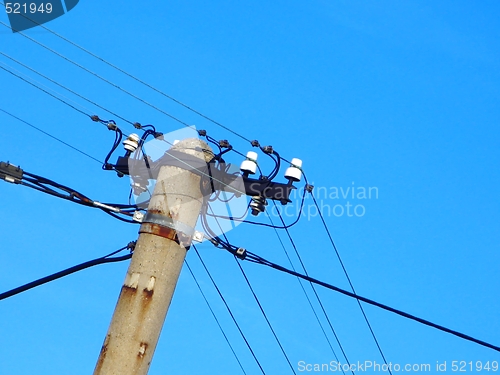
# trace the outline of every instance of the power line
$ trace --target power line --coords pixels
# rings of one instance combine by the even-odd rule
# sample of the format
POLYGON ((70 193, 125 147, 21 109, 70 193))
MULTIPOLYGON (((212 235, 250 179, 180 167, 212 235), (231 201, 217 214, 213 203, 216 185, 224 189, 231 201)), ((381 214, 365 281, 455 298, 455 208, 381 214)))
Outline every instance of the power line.
MULTIPOLYGON (((341 266, 348 282, 353 293, 356 294, 354 287, 346 268, 342 260, 339 252, 334 242, 325 220, 313 193, 313 190, 310 191, 313 200, 327 234, 330 242, 335 252, 341 266)), ((385 364, 387 365, 387 361, 381 347, 365 312, 363 307, 359 300, 357 300, 358 305, 366 323, 373 338, 380 354, 383 359, 385 364)), ((308 184, 308 181, 305 173, 303 172, 305 182, 308 184)), ((389 368, 389 373, 393 374, 389 368)))
POLYGON ((217 317, 200 285, 195 275, 186 259, 185 258, 185 263, 198 288, 204 300, 208 307, 218 326, 226 341, 230 348, 230 349, 239 365, 243 373, 246 375, 246 372, 243 367, 235 351, 228 338, 217 317))
MULTIPOLYGON (((326 223, 314 195, 311 190, 311 195, 324 227, 326 231, 331 244, 334 250, 349 284, 351 289, 354 294, 356 294, 353 284, 350 278, 336 246, 326 223)), ((362 305, 358 298, 357 303, 374 340, 379 352, 385 363, 387 366, 387 361, 385 356, 380 345, 366 314, 362 305)), ((392 374, 390 368, 388 372, 392 374)))
MULTIPOLYGON (((322 219, 331 241, 333 245, 341 263, 342 267, 346 273, 350 285, 355 295, 355 291, 353 287, 350 279, 341 260, 337 250, 334 243, 326 226, 326 222, 325 224, 322 216, 321 219, 322 219)), ((378 347, 381 352, 381 355, 385 358, 381 350, 378 342, 374 334, 370 324, 363 309, 359 299, 357 299, 360 307, 367 323, 378 347)), ((196 113, 200 115, 217 124, 219 124, 200 113, 194 110, 173 98, 172 98, 151 86, 149 87, 166 96, 182 105, 196 113)), ((111 64, 95 55, 93 55, 109 65, 114 67, 118 69, 132 78, 144 84, 149 86, 148 84, 123 71, 111 64)), ((76 46, 87 52, 89 52, 72 42, 62 37, 62 38, 76 46)), ((45 29, 51 31, 51 30, 42 26, 45 29)), ((59 36, 56 32, 54 34, 59 36)), ((239 136, 239 134, 232 132, 239 136)), ((317 207, 316 200, 315 202, 317 207)), ((230 131, 230 129, 226 129, 230 131)), ((249 139, 243 138, 247 140, 249 139)), ((287 159, 282 159, 285 160, 287 159)))
MULTIPOLYGON (((4 110, 0 109, 3 112, 13 117, 39 131, 43 133, 73 149, 85 155, 102 164, 102 162, 95 158, 72 146, 52 135, 19 118, 4 110)), ((0 67, 10 73, 42 91, 53 97, 74 109, 83 114, 91 118, 92 116, 80 110, 63 100, 20 76, 5 68, 0 65, 0 67)), ((200 170, 199 169, 199 173, 204 176, 214 180, 229 188, 236 193, 245 194, 244 192, 239 190, 208 174, 200 170)), ((189 163, 166 151, 165 154, 185 165, 193 170, 197 168, 189 163)))
POLYGON ((123 261, 132 258, 132 253, 123 256, 113 257, 112 256, 126 249, 130 249, 132 252, 136 242, 132 242, 127 245, 111 253, 99 258, 85 262, 50 275, 31 282, 0 294, 0 300, 6 299, 52 281, 56 280, 84 269, 92 267, 101 264, 117 262, 123 261))
MULTIPOLYGON (((218 125, 238 136, 241 138, 246 140, 250 142, 250 140, 244 137, 221 124, 213 120, 199 112, 181 102, 174 98, 157 89, 141 80, 128 73, 123 70, 92 53, 65 38, 43 26, 41 26, 45 29, 50 31, 54 34, 60 37, 75 46, 97 58, 112 67, 116 69, 137 81, 143 84, 157 92, 170 99, 193 112, 218 125)), ((136 96, 116 85, 100 76, 93 72, 80 65, 60 54, 31 38, 26 36, 24 33, 20 33, 24 36, 43 47, 72 63, 91 74, 112 85, 118 89, 124 92, 147 105, 161 112, 175 120, 187 126, 187 124, 156 107, 136 96)), ((106 109, 80 95, 69 89, 61 85, 47 77, 36 71, 21 63, 16 60, 14 60, 25 67, 31 70, 54 83, 64 88, 93 104, 100 108, 105 110, 129 123, 133 124, 133 123, 106 109)), ((283 221, 284 228, 287 229, 287 227, 283 221)), ((366 316, 363 310, 363 314, 366 320, 366 316)), ((368 321, 367 322, 371 331, 372 331, 368 321)), ((11 59, 10 57, 2 53, 5 56, 11 59)), ((4 26, 8 26, 5 23, 4 26)), ((257 298, 255 295, 254 293, 254 297, 257 298)), ((263 309, 262 311, 265 315, 263 309)), ((242 272, 244 272, 243 270, 242 268, 242 272)), ((250 289, 251 287, 249 283, 250 289)), ((58 97, 53 96, 56 98, 58 97)), ((72 107, 75 109, 77 108, 72 107)), ((378 341, 377 344, 378 347, 378 341)), ((247 281, 248 283, 248 278, 247 281)), ((253 289, 252 292, 253 294, 253 289)), ((259 305, 260 307, 260 302, 259 305)), ((267 321, 267 316, 266 319, 267 321)), ((272 326, 271 329, 272 331, 272 326)), ((281 348, 281 343, 280 346, 281 348)), ((383 357, 383 352, 382 355, 383 357)), ((246 279, 246 275, 245 276, 246 279)))
MULTIPOLYGON (((335 338, 348 365, 350 366, 350 362, 337 334, 322 302, 316 290, 316 289, 312 283, 310 283, 314 294, 317 300, 331 330, 335 338)), ((286 232, 291 243, 302 267, 307 276, 307 271, 301 257, 288 229, 285 227, 286 232)), ((276 204, 273 202, 276 210, 283 225, 285 225, 283 218, 281 214, 277 209, 276 204)), ((352 370, 350 371, 354 374, 352 370)))
MULTIPOLYGON (((94 121, 101 122, 110 129, 108 125, 107 126, 105 121, 100 120, 98 116, 91 116, 90 114, 83 111, 70 104, 66 101, 53 94, 10 70, 0 66, 4 70, 27 83, 58 100, 81 113, 89 117, 94 121)), ((209 174, 200 171, 201 174, 204 175, 212 180, 214 180, 229 188, 234 192, 242 194, 246 194, 245 193, 221 181, 209 174)), ((195 169, 193 166, 186 162, 171 154, 168 151, 164 153, 171 157, 193 169, 195 169)), ((268 224, 245 221, 256 225, 260 225, 269 226, 268 224)), ((294 225, 300 220, 300 214, 299 216, 290 226, 294 225)), ((70 91, 83 98, 84 97, 71 90, 70 91)), ((187 123, 181 122, 187 127, 191 128, 187 123)), ((109 112, 106 108, 98 105, 101 108, 109 112)), ((301 203, 304 204, 304 196, 301 203)), ((232 147, 226 151, 233 150, 232 147)), ((90 102, 93 104, 97 104, 98 103, 90 102)), ((125 121, 130 123, 130 121, 126 120, 125 121)), ((64 85, 62 87, 67 89, 64 85)), ((236 219, 234 218, 227 218, 230 219, 236 219)), ((47 77, 47 79, 51 79, 47 77)))
POLYGON ((81 205, 89 207, 97 208, 110 215, 124 222, 137 224, 138 223, 130 219, 134 214, 129 211, 139 209, 134 205, 129 205, 109 203, 103 203, 93 200, 81 193, 73 189, 46 178, 27 172, 20 168, 4 162, 0 162, 0 178, 8 182, 28 187, 53 196, 81 205), (118 215, 123 215, 129 218, 127 218, 122 217, 118 215))
MULTIPOLYGON (((81 110, 55 95, 35 84, 29 81, 21 76, 6 68, 0 65, 0 68, 29 84, 45 93, 67 105, 73 109, 79 112, 92 119, 93 119, 93 116, 81 110)), ((228 187, 235 192, 245 194, 245 193, 225 183, 202 171, 199 172, 199 173, 224 185, 228 187)), ((193 166, 187 162, 171 154, 167 151, 165 154, 173 158, 192 169, 197 169, 193 166)), ((102 122, 102 120, 98 119, 98 122, 102 122)), ((187 123, 186 126, 191 127, 187 123)))
MULTIPOLYGON (((311 277, 294 271, 267 260, 251 252, 247 252, 246 260, 255 263, 267 266, 286 273, 299 277, 303 279, 322 286, 358 300, 404 317, 408 319, 416 321, 422 324, 456 336, 494 350, 500 352, 500 347, 475 338, 455 330, 434 323, 386 305, 348 291, 311 277)), ((234 249, 225 249, 230 252, 234 255, 234 249)))
MULTIPOLYGON (((4 110, 0 109, 3 112, 39 131, 75 150, 102 164, 102 162, 97 159, 70 145, 56 137, 19 118, 4 110)), ((87 114, 54 95, 52 94, 12 72, 0 66, 3 69, 35 87, 66 104, 89 117, 92 118, 91 116, 87 114)), ((199 173, 204 176, 214 180, 229 188, 235 192, 245 194, 244 192, 239 190, 208 174, 200 170, 199 169, 199 173)), ((166 151, 165 154, 180 162, 193 170, 197 168, 189 163, 166 151)), ((22 184, 28 186, 33 187, 33 186, 22 184)), ((41 190, 36 188, 34 189, 41 190)))
MULTIPOLYGON (((228 131, 242 139, 246 141, 252 143, 249 139, 239 133, 224 125, 198 111, 184 103, 160 90, 120 68, 74 42, 68 39, 43 25, 34 21, 30 19, 33 22, 37 23, 41 27, 47 31, 63 40, 100 61, 124 74, 130 78, 136 81, 158 93, 167 98, 196 114, 218 126, 228 131)), ((24 36, 22 32, 18 31, 18 32, 24 36)), ((4 26, 9 27, 8 25, 4 24, 4 26)), ((21 13, 22 16, 27 17, 21 13)), ((2 2, 1 4, 5 6, 2 2)))
POLYGON ((265 319, 271 331, 281 350, 289 366, 294 374, 296 374, 296 373, 281 343, 266 314, 259 300, 254 291, 253 287, 252 287, 248 278, 243 268, 236 257, 235 256, 235 260, 249 288, 265 319))
MULTIPOLYGON (((247 284, 266 321, 275 339, 283 354, 293 373, 296 374, 294 369, 281 343, 270 322, 257 296, 254 291, 252 286, 243 269, 237 258, 235 256, 235 260, 241 272, 244 277, 247 284)), ((217 218, 215 218, 216 222, 219 227, 226 242, 229 243, 229 241, 219 222, 217 218)), ((212 210, 212 214, 213 212, 212 208, 208 204, 208 207, 212 210)))
MULTIPOLYGON (((74 65, 117 89, 150 107, 187 127, 191 127, 189 124, 181 120, 152 104, 112 82, 87 68, 56 51, 52 49, 44 44, 30 37, 21 31, 16 31, 21 35, 26 38, 40 46, 62 58, 68 62, 74 65)), ((0 23, 8 28, 10 28, 8 25, 1 21, 0 23)))
MULTIPOLYGON (((335 358, 339 363, 339 359, 322 324, 317 313, 315 308, 312 303, 304 287, 301 279, 297 277, 297 281, 298 281, 311 309, 312 309, 313 313, 328 344, 335 358)), ((296 271, 294 266, 283 242, 276 228, 273 228, 276 235, 287 258, 293 270, 296 271)), ((274 226, 274 223, 272 219, 270 214, 266 211, 267 214, 272 225, 274 226)), ((341 369, 343 374, 345 370, 341 369)))
POLYGON ((5 110, 1 108, 0 107, 0 111, 23 123, 28 126, 57 141, 70 148, 91 159, 95 161, 100 164, 102 164, 102 161, 94 157, 64 141, 59 138, 56 137, 49 133, 34 125, 5 110))
MULTIPOLYGON (((34 87, 40 90, 70 107, 82 114, 86 116, 91 118, 92 116, 89 114, 79 109, 73 105, 55 95, 35 84, 26 79, 10 70, 0 65, 0 69, 1 69, 20 79, 34 87)), ((3 63, 6 65, 8 64, 3 63)))
MULTIPOLYGON (((103 163, 102 161, 87 153, 68 143, 55 136, 40 128, 1 108, 0 107, 0 111, 23 123, 28 126, 55 140, 68 147, 87 157, 92 160, 102 165, 103 163)), ((112 169, 118 172, 114 166, 112 169)))
MULTIPOLYGON (((136 99, 187 127, 192 127, 189 124, 177 118, 157 107, 112 82, 72 60, 22 32, 18 30, 15 30, 24 37, 53 53, 90 74, 109 84, 130 96, 136 99)), ((7 57, 29 69, 87 101, 135 126, 135 123, 128 120, 84 97, 70 89, 56 82, 36 71, 5 54, 3 54, 7 57)), ((241 138, 253 144, 254 143, 247 138, 227 127, 208 117, 170 96, 161 92, 165 96, 197 114, 203 117, 217 125, 227 130, 241 138)), ((81 47, 35 21, 33 21, 46 30, 106 63, 114 68, 131 77, 133 76, 110 63, 81 47)), ((67 104, 59 98, 53 95, 21 77, 16 75, 18 77, 57 99, 67 104)), ((138 79, 137 81, 149 87, 150 85, 138 79)), ((12 29, 10 26, 0 21, 1 24, 8 28, 12 29)), ((160 91, 151 86, 153 90, 160 92, 160 91)), ((92 118, 89 114, 79 111, 80 112, 85 114, 92 118)), ((21 14, 22 17, 29 18, 22 14, 21 14)), ((5 5, 4 3, 0 2, 0 4, 5 5)))
POLYGON ((125 118, 106 108, 91 100, 71 89, 63 85, 51 78, 43 74, 35 69, 4 53, 0 51, 0 54, 29 70, 60 87, 75 95, 93 105, 103 110, 124 121, 134 126, 134 122, 130 121, 125 118))
POLYGON ((230 315, 239 332, 247 346, 258 366, 263 375, 265 375, 264 369, 262 367, 256 355, 247 339, 237 321, 225 299, 223 295, 214 280, 206 265, 196 247, 193 243, 192 245, 198 257, 209 277, 211 281, 218 293, 230 315))

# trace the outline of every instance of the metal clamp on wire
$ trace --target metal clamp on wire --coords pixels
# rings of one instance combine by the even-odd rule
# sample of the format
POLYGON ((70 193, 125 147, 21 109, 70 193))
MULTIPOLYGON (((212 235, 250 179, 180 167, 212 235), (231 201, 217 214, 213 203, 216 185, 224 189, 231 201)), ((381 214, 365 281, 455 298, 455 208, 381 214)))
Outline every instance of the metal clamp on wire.
POLYGON ((174 241, 188 250, 193 240, 198 241, 203 238, 202 234, 196 231, 191 227, 181 222, 173 220, 173 219, 167 216, 148 212, 142 219, 142 224, 139 233, 147 233, 157 235, 174 241))

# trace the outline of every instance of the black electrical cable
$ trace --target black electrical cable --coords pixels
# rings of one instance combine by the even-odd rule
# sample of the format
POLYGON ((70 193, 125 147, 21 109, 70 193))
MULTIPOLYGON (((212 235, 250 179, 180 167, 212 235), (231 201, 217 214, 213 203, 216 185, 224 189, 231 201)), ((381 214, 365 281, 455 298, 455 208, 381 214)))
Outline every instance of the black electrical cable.
POLYGON ((230 247, 231 245, 229 243, 225 242, 216 235, 211 229, 207 220, 207 212, 209 208, 213 213, 213 209, 207 204, 202 205, 201 215, 200 215, 202 226, 205 232, 210 235, 212 239, 215 239, 219 242, 221 242, 226 246, 230 247))
POLYGON ((152 133, 156 133, 156 128, 152 125, 151 124, 145 125, 134 124, 135 127, 139 129, 150 129, 154 132, 152 133))
POLYGON ((246 375, 246 372, 243 367, 241 362, 229 340, 217 317, 200 285, 198 281, 187 260, 188 259, 185 259, 185 263, 198 288, 205 302, 216 322, 228 345, 229 345, 230 349, 239 365, 243 373, 246 375))
POLYGON ((110 211, 106 210, 102 208, 100 208, 102 211, 111 216, 123 222, 131 224, 140 224, 140 223, 130 219, 128 219, 121 217, 114 213, 110 211))
POLYGON ((263 369, 261 364, 247 339, 237 321, 225 299, 223 295, 214 280, 206 265, 194 244, 192 244, 192 248, 193 247, 200 261, 208 275, 212 283, 217 291, 219 295, 230 315, 239 332, 247 346, 258 366, 261 372, 265 375, 264 369, 263 369))
MULTIPOLYGON (((88 207, 97 208, 101 210, 105 213, 119 220, 127 223, 136 224, 141 224, 133 220, 121 217, 116 213, 105 208, 96 206, 92 203, 80 200, 73 199, 69 196, 56 192, 49 188, 41 188, 36 185, 29 184, 21 180, 20 184, 34 189, 56 197, 60 198, 88 207)), ((133 216, 133 214, 127 211, 122 211, 121 209, 120 213, 129 216, 133 216)))
POLYGON ((70 188, 43 177, 24 171, 23 174, 22 180, 18 182, 19 184, 42 192, 65 200, 85 206, 99 209, 111 216, 125 222, 129 223, 138 224, 135 221, 125 218, 119 216, 119 214, 130 217, 134 216, 131 210, 136 207, 132 205, 122 205, 114 206, 111 204, 97 202, 78 192, 70 188), (58 189, 68 194, 62 193, 51 188, 58 189))
POLYGON ((207 141, 215 146, 216 146, 219 151, 219 154, 222 150, 222 149, 219 143, 212 137, 207 134, 205 134, 205 137, 207 141))
MULTIPOLYGON (((251 262, 267 266, 275 269, 298 277, 337 292, 358 300, 396 314, 409 319, 453 335, 491 349, 500 352, 500 347, 478 339, 457 331, 434 323, 389 306, 356 294, 303 274, 294 271, 267 260, 251 252, 247 252, 247 260, 251 262)), ((228 249, 233 255, 235 255, 233 251, 228 249)))
MULTIPOLYGON (((306 290, 301 279, 297 277, 297 280, 308 302, 324 336, 337 362, 339 362, 339 359, 326 332, 313 304, 312 303, 306 290)), ((274 231, 288 260, 289 263, 293 270, 293 271, 297 271, 296 270, 285 246, 277 229, 274 227, 274 231)), ((268 216, 270 221, 274 226, 274 223, 269 213, 268 216)), ((345 374, 344 370, 341 369, 343 374, 345 374)), ((312 282, 311 285, 312 287, 312 282)))
POLYGON ((223 155, 231 151, 232 151, 232 147, 230 147, 225 150, 220 152, 216 155, 214 156, 214 160, 215 159, 221 162, 222 163, 224 162, 222 158, 223 155))
POLYGON ((263 147, 261 147, 261 150, 274 161, 275 165, 273 169, 269 175, 268 174, 267 179, 271 181, 272 180, 276 177, 279 171, 280 167, 280 156, 274 149, 272 153, 265 152, 263 147), (277 158, 274 158, 273 154, 277 156, 277 158))
POLYGON ((115 139, 113 145, 111 149, 106 156, 104 162, 102 165, 102 169, 107 169, 109 165, 109 160, 120 144, 123 137, 123 134, 121 130, 117 127, 114 129, 115 133, 115 139))
POLYGON ((134 242, 132 242, 126 246, 102 257, 82 263, 34 281, 0 294, 0 300, 6 299, 36 287, 85 269, 101 264, 124 261, 131 258, 132 254, 116 257, 110 257, 126 249, 133 250, 134 242))

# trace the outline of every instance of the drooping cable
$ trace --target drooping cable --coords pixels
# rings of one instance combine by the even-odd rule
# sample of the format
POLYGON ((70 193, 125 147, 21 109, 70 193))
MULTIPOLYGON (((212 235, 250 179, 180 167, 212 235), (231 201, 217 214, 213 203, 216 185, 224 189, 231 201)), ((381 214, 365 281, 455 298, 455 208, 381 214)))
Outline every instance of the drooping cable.
POLYGON ((123 261, 132 258, 132 253, 123 256, 113 257, 112 256, 128 248, 132 252, 135 246, 135 242, 132 242, 127 245, 111 253, 99 258, 85 262, 50 275, 31 282, 0 294, 0 300, 6 299, 34 288, 69 275, 87 268, 102 264, 123 261))
POLYGON ((186 258, 185 263, 199 290, 205 302, 217 324, 228 345, 243 373, 246 375, 246 372, 239 358, 236 353, 219 321, 206 296, 189 264, 186 258))

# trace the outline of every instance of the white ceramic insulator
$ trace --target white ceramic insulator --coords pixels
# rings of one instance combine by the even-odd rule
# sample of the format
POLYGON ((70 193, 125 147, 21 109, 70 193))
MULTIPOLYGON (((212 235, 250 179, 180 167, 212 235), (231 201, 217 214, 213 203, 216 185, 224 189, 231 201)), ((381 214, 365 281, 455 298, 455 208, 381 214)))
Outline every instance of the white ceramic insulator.
POLYGON ((173 143, 173 145, 175 145, 181 141, 177 140, 174 140, 173 143))
POLYGON ((138 143, 128 139, 124 141, 123 142, 123 143, 125 150, 132 152, 134 152, 138 147, 138 143))
POLYGON ((140 139, 140 138, 137 134, 133 133, 128 136, 128 137, 123 143, 125 150, 132 152, 134 152, 138 147, 138 143, 140 139))
POLYGON ((241 164, 240 169, 242 172, 246 172, 250 174, 255 174, 256 172, 257 166, 255 162, 248 160, 244 160, 241 164))
POLYGON ((249 151, 246 156, 248 158, 242 162, 240 168, 241 172, 246 172, 250 174, 255 174, 257 169, 257 165, 256 161, 258 156, 258 154, 252 151, 249 151))
POLYGON ((293 158, 291 162, 291 166, 286 170, 285 175, 286 178, 297 182, 301 180, 302 174, 302 172, 300 168, 302 167, 302 160, 301 160, 297 158, 293 158))
POLYGON ((250 159, 256 162, 258 157, 258 154, 256 152, 250 151, 246 154, 247 159, 250 159))
POLYGON ((295 158, 294 157, 291 161, 291 166, 296 166, 294 167, 302 168, 302 163, 303 163, 301 159, 295 158))

